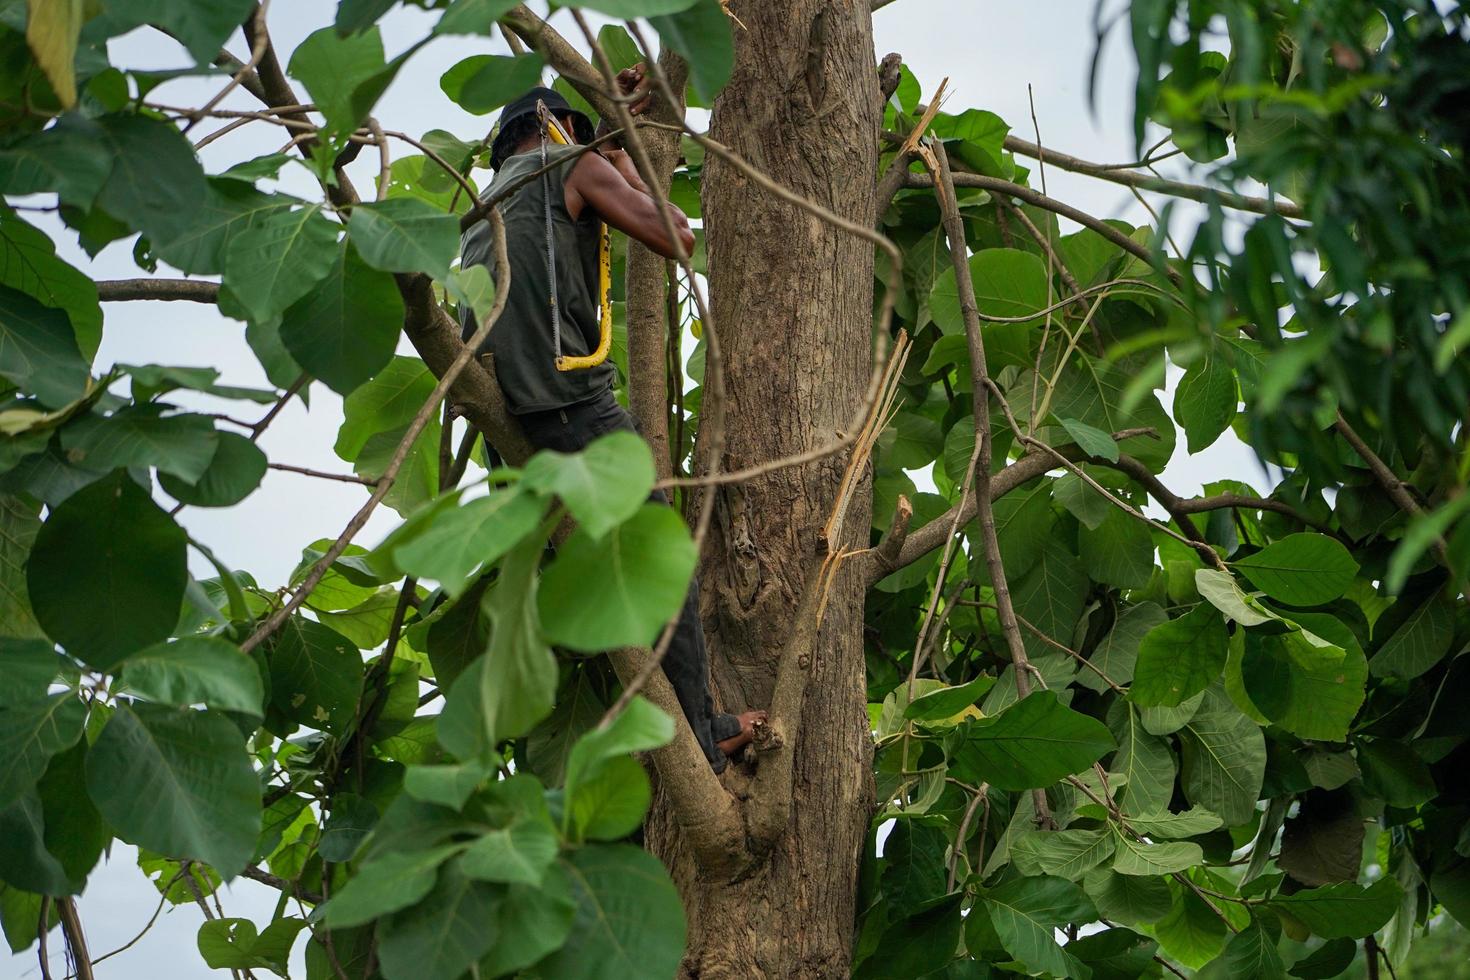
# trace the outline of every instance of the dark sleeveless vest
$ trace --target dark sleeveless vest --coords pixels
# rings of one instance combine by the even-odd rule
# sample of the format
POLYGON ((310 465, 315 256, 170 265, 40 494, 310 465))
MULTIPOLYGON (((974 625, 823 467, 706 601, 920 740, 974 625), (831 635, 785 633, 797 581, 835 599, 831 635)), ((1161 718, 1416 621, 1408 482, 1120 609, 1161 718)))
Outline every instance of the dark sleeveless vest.
MULTIPOLYGON (((563 355, 585 355, 596 349, 599 339, 599 312, 596 301, 598 274, 598 217, 588 208, 574 221, 565 206, 565 183, 574 161, 548 172, 549 181, 537 176, 497 206, 505 222, 511 279, 507 305, 480 352, 494 353, 496 370, 510 410, 516 414, 557 409, 594 398, 613 384, 615 369, 611 360, 591 369, 563 372, 556 371, 547 266, 544 203, 549 189, 557 268, 557 291, 561 314, 561 342, 563 355)), ((462 236, 461 257, 463 266, 484 265, 494 278, 493 242, 488 222, 479 221, 462 236)), ((542 166, 540 148, 509 157, 484 195, 488 197, 542 166)), ((462 337, 468 339, 476 329, 473 313, 461 310, 462 337)), ((575 148, 556 145, 548 146, 548 160, 564 157, 575 148)))

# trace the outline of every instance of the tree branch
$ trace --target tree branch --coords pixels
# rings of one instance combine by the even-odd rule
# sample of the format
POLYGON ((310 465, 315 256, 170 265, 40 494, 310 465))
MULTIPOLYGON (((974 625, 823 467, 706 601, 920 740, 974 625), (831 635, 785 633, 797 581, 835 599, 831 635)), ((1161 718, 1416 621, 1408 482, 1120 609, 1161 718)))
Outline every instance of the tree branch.
MULTIPOLYGON (((981 531, 982 546, 995 597, 998 619, 1010 652, 1018 698, 1025 699, 1031 692, 1030 666, 1012 603, 998 542, 990 489, 992 456, 989 404, 990 393, 986 353, 968 261, 968 249, 949 163, 942 141, 935 141, 929 149, 932 153, 931 167, 935 162, 936 193, 954 266, 971 361, 976 446, 970 464, 976 486, 974 495, 981 531)), ((1037 824, 1045 829, 1054 823, 1043 788, 1032 791, 1037 824)), ((945 539, 950 542, 959 523, 957 514, 945 539)), ((969 495, 967 488, 962 494, 961 509, 969 495)))
POLYGON ((131 279, 97 281, 98 299, 103 302, 144 301, 183 301, 207 304, 216 304, 221 284, 206 280, 151 278, 135 278, 131 279))
MULTIPOLYGON (((1412 517, 1420 516, 1423 512, 1419 504, 1390 467, 1379 457, 1339 411, 1333 426, 1358 456, 1364 460, 1373 476, 1396 506, 1412 517)), ((1442 535, 1436 535, 1433 545, 1437 559, 1445 568, 1452 568, 1446 542, 1442 535)))
POLYGON ((581 53, 544 20, 523 4, 513 8, 500 18, 501 24, 507 27, 550 65, 590 103, 601 117, 610 118, 617 115, 614 101, 609 98, 598 71, 581 53))
MULTIPOLYGON (((1100 219, 1030 188, 1013 182, 977 174, 953 173, 955 186, 980 188, 1009 195, 1040 208, 1068 218, 1096 232, 1115 245, 1151 264, 1155 257, 1148 247, 1134 240, 1100 219)), ((912 188, 933 188, 933 177, 926 174, 907 173, 905 177, 905 186, 912 188)))
POLYGON ((1140 173, 1134 170, 1095 163, 1033 143, 1009 134, 1004 141, 1004 148, 1033 159, 1041 160, 1065 170, 1131 187, 1204 203, 1214 202, 1231 209, 1262 214, 1278 214, 1287 218, 1306 220, 1306 215, 1300 206, 1287 201, 1248 196, 1140 173))

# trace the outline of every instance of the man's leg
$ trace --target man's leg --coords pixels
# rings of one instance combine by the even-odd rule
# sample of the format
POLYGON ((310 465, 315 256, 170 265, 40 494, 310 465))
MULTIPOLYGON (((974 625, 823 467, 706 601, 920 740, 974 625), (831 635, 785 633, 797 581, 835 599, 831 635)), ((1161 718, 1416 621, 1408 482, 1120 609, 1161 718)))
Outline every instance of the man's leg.
MULTIPOLYGON (((716 712, 709 691, 708 657, 698 603, 698 577, 692 580, 671 641, 661 665, 679 700, 689 724, 714 770, 721 773, 726 765, 726 756, 716 743, 739 736, 743 730, 739 716, 716 712)), ((564 452, 577 452, 600 436, 613 431, 638 431, 633 417, 620 406, 609 390, 597 399, 558 410, 521 416, 522 429, 533 446, 564 452)), ((662 491, 654 490, 649 500, 666 505, 670 502, 662 491)))

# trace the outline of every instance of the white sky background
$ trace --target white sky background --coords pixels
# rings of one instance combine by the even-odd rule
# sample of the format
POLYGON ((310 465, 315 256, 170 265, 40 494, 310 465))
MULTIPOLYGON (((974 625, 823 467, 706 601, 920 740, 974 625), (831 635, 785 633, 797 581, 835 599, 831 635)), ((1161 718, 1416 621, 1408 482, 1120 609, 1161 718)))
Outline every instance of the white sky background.
MULTIPOLYGON (((1033 139, 1026 85, 1032 85, 1043 144, 1097 162, 1133 160, 1131 133, 1133 69, 1130 51, 1120 30, 1108 40, 1098 78, 1097 117, 1088 109, 1087 74, 1093 52, 1092 5, 1088 0, 1029 0, 1023 3, 978 3, 973 0, 899 0, 875 15, 875 57, 898 50, 923 84, 926 97, 942 77, 950 77, 950 110, 977 107, 996 111, 1025 139, 1033 139)), ((283 583, 306 543, 336 535, 367 496, 363 487, 271 471, 258 491, 237 507, 216 510, 187 507, 179 520, 232 567, 249 571, 265 586, 283 583)), ((267 386, 243 335, 243 326, 198 303, 109 303, 97 369, 121 362, 215 367, 226 384, 267 386)), ((443 38, 418 53, 402 71, 375 112, 385 127, 415 134, 442 127, 471 142, 486 133, 495 116, 474 117, 450 102, 437 85, 440 74, 469 54, 507 51, 501 39, 443 38)), ((93 957, 119 947, 137 933, 157 904, 157 893, 136 868, 134 848, 116 842, 110 862, 95 871, 78 905, 93 957)), ((138 945, 96 967, 102 980, 189 980, 226 975, 205 967, 194 946, 201 915, 196 906, 182 906, 165 912, 138 945)), ((309 413, 295 400, 266 433, 261 444, 273 461, 347 472, 331 449, 341 417, 340 399, 322 384, 314 384, 309 413)), ((1182 438, 1163 479, 1177 494, 1196 495, 1203 483, 1229 476, 1270 489, 1254 456, 1227 431, 1214 447, 1190 458, 1182 438)), ((1143 211, 1124 187, 1047 168, 1049 193, 1094 215, 1142 222, 1143 211)), ((274 5, 269 24, 281 62, 311 32, 332 22, 337 4, 328 0, 292 0, 274 5)), ((98 279, 135 277, 130 240, 112 244, 92 262, 59 221, 40 221, 63 257, 98 279)), ((111 43, 112 62, 130 68, 178 68, 188 63, 182 49, 158 32, 141 29, 111 43)), ((276 127, 255 123, 212 143, 201 155, 209 172, 279 148, 284 140, 276 127)), ((275 891, 240 878, 220 894, 227 915, 251 918, 263 927, 275 905, 275 891)), ((400 7, 381 21, 389 58, 428 32, 436 16, 400 7)), ((181 79, 156 88, 151 100, 179 106, 201 105, 222 82, 181 79)), ((0 961, 0 978, 39 977, 34 949, 0 961)), ((370 547, 395 525, 396 515, 380 509, 357 540, 370 547)), ((283 188, 311 198, 318 193, 302 167, 285 170, 283 188)), ((358 188, 371 188, 377 154, 368 147, 352 169, 358 188)), ((211 410, 255 418, 255 405, 205 400, 211 410)), ((58 979, 66 974, 59 929, 51 935, 51 969, 58 979)), ((570 40, 577 32, 569 16, 560 12, 552 21, 570 40)), ((239 91, 225 106, 256 109, 249 95, 239 91)), ((228 47, 243 58, 247 48, 237 34, 228 47)), ((292 976, 303 977, 299 939, 292 976)), ((1176 223, 1176 240, 1186 245, 1188 232, 1176 223)), ((193 138, 212 130, 206 121, 193 138)), ((395 146, 395 157, 413 149, 395 146)))

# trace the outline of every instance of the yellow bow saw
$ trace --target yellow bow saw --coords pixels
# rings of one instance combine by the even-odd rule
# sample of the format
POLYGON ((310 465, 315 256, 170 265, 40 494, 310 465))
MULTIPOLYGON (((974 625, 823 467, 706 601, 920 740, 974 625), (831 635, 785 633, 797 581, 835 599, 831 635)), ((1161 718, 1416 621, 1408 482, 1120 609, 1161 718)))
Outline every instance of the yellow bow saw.
MULTIPOLYGON (((551 291, 550 298, 554 333, 555 366, 561 372, 589 369, 602 364, 608 357, 611 347, 612 332, 610 239, 607 224, 599 221, 599 279, 598 288, 600 299, 599 343, 597 349, 585 356, 566 356, 561 353, 560 316, 556 285, 556 262, 549 196, 545 203, 548 274, 551 291)), ((548 140, 561 145, 571 145, 572 141, 543 103, 538 103, 538 113, 545 126, 542 144, 542 163, 546 165, 546 145, 548 140)), ((545 184, 549 189, 549 174, 545 184)))

